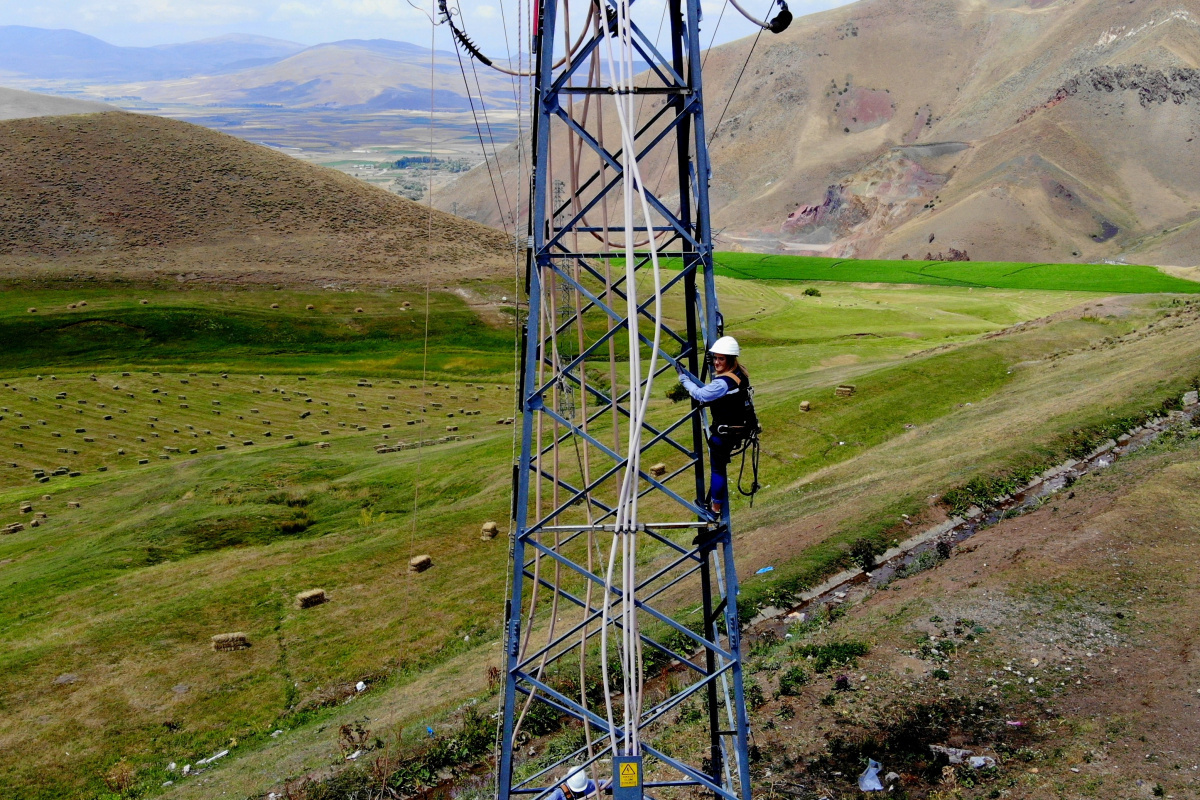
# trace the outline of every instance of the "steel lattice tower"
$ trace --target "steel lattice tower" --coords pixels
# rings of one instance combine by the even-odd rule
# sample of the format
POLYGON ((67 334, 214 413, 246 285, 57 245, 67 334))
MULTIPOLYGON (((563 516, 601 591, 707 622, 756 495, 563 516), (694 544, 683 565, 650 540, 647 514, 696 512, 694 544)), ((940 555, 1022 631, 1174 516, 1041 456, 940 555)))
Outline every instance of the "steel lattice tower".
MULTIPOLYGON (((604 561, 614 533, 616 493, 626 461, 620 441, 628 432, 631 385, 620 380, 630 354, 617 343, 628 336, 629 320, 621 227, 609 228, 607 210, 622 206, 620 139, 602 116, 614 97, 597 62, 610 28, 595 14, 565 58, 553 45, 566 21, 556 0, 543 0, 534 29, 533 155, 526 276, 528 298, 519 401, 522 446, 514 474, 514 535, 511 541, 512 592, 506 615, 506 677, 497 797, 539 799, 559 785, 568 765, 588 764, 599 780, 613 755, 603 697, 595 694, 605 577, 604 561), (593 740, 550 764, 520 764, 513 734, 529 728, 543 704, 593 740)), ((639 725, 643 739, 645 795, 652 797, 710 794, 730 800, 749 800, 748 725, 743 693, 734 565, 728 504, 718 519, 706 509, 706 413, 693 403, 672 403, 658 390, 643 427, 637 594, 642 664, 650 664, 639 725), (684 709, 708 731, 706 746, 671 758, 658 745, 674 715, 684 709), (644 466, 661 460, 667 470, 644 466)), ((635 141, 649 190, 653 221, 635 228, 641 244, 651 234, 670 269, 664 272, 662 294, 664 324, 656 369, 664 389, 675 383, 673 365, 679 360, 694 376, 703 376, 705 347, 723 332, 714 283, 708 196, 710 168, 705 134, 699 34, 700 0, 668 0, 669 50, 664 54, 634 21, 635 48, 650 68, 637 81, 641 115, 635 141)), ((654 316, 653 296, 642 284, 651 260, 639 245, 637 320, 643 363, 649 362, 654 316)), ((621 620, 609 618, 607 628, 617 636, 621 620)))

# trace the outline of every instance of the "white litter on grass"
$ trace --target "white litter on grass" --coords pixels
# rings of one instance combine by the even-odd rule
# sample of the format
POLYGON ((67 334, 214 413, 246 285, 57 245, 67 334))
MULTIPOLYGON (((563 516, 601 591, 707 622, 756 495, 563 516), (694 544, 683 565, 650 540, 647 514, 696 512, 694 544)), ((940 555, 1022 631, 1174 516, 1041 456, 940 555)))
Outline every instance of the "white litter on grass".
POLYGON ((275 738, 282 734, 284 732, 280 729, 278 729, 273 732, 269 735, 273 738, 275 738))
POLYGON ((858 785, 861 791, 882 791, 884 788, 879 778, 878 774, 881 767, 880 763, 869 758, 867 767, 864 771, 858 778, 858 785))
POLYGON ((362 692, 366 690, 367 686, 364 681, 359 681, 356 685, 356 692, 362 692))
POLYGON ((351 754, 346 756, 346 760, 355 760, 362 754, 362 750, 360 749, 351 754))
POLYGON ((190 773, 192 768, 190 764, 188 764, 183 767, 182 774, 186 776, 190 773))
POLYGON ((219 752, 205 759, 197 760, 196 765, 204 765, 215 761, 223 757, 229 753, 228 749, 219 752))
POLYGON ((996 762, 992 757, 986 756, 971 756, 968 760, 969 766, 974 769, 990 768, 996 766, 996 762))

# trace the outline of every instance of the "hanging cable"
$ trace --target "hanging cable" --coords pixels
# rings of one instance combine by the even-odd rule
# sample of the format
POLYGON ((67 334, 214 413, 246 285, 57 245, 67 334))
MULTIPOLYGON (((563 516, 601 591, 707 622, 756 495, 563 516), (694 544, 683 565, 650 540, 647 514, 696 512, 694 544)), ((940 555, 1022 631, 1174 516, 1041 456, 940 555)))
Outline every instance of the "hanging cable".
POLYGON ((768 21, 762 21, 752 15, 736 0, 728 1, 748 20, 763 29, 777 34, 782 32, 788 28, 793 18, 785 0, 777 0, 780 10, 776 16, 768 21))
MULTIPOLYGON (((485 55, 469 37, 465 30, 453 21, 454 16, 461 16, 460 10, 449 8, 447 0, 438 0, 439 13, 444 23, 449 25, 455 40, 459 43, 480 63, 504 74, 515 77, 532 77, 536 74, 532 71, 526 72, 519 68, 514 70, 497 63, 485 55)), ((579 38, 563 57, 554 63, 552 68, 556 69, 569 61, 575 54, 581 45, 585 34, 581 33, 579 38)), ((589 21, 596 12, 596 4, 594 0, 589 12, 589 21)), ((586 32, 587 25, 583 28, 586 32)))

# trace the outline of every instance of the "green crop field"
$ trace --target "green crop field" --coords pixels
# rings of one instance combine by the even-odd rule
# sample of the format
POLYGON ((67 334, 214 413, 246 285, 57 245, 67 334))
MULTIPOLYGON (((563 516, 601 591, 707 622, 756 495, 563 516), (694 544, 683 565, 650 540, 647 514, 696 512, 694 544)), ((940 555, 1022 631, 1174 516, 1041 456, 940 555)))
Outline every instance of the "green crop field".
MULTIPOLYGON (((451 293, 434 293, 426 359, 422 295, 393 292, 154 290, 115 286, 66 291, 8 288, 0 297, 0 527, 19 522, 23 529, 0 537, 0 772, 21 798, 108 797, 102 777, 123 759, 137 770, 136 796, 256 796, 284 770, 319 768, 336 759, 336 726, 366 716, 393 720, 397 730, 462 701, 480 686, 499 634, 507 555, 504 538, 482 542, 478 529, 486 519, 507 525, 512 454, 512 316, 481 313, 451 293), (224 750, 233 754, 195 779, 166 770, 224 750), (213 651, 213 634, 245 632, 249 649, 213 651), (301 610, 296 593, 325 588, 329 603, 301 610), (433 569, 412 574, 407 561, 418 553, 432 556, 433 569)), ((937 424, 1021 381, 1015 363, 1130 331, 1136 324, 1115 312, 1061 321, 1028 339, 976 340, 1016 324, 1095 301, 1089 293, 948 287, 823 285, 821 297, 804 296, 799 285, 721 279, 720 291, 729 329, 743 340, 767 429, 763 496, 752 511, 740 505, 746 562, 796 560, 809 542, 773 556, 764 534, 796 518, 796 481, 845 466, 908 435, 906 426, 937 424), (860 394, 834 402, 831 387, 850 379, 860 394), (814 411, 800 416, 796 405, 812 398, 814 411)), ((899 488, 855 506, 861 516, 895 503, 911 486, 899 488)), ((845 529, 831 523, 834 551, 845 529)), ((656 414, 670 406, 657 390, 656 414)))
POLYGON ((951 262, 908 260, 867 260, 746 253, 722 252, 715 255, 717 274, 742 279, 781 281, 823 281, 916 284, 947 286, 1068 291, 1102 292, 1116 294, 1161 293, 1200 293, 1200 283, 1173 277, 1152 266, 1100 264, 1042 264, 1007 262, 951 262))

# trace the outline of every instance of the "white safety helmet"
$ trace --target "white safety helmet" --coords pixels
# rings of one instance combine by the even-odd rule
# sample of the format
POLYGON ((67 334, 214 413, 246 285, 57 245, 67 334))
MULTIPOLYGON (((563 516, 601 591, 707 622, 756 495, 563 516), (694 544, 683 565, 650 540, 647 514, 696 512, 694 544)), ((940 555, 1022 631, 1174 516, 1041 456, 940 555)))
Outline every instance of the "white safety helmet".
POLYGON ((740 355, 740 347, 737 340, 730 336, 722 336, 709 348, 709 352, 719 354, 736 357, 740 355))
POLYGON ((588 782, 588 777, 583 767, 575 767, 569 774, 566 782, 571 791, 577 794, 584 792, 586 790, 588 782))

